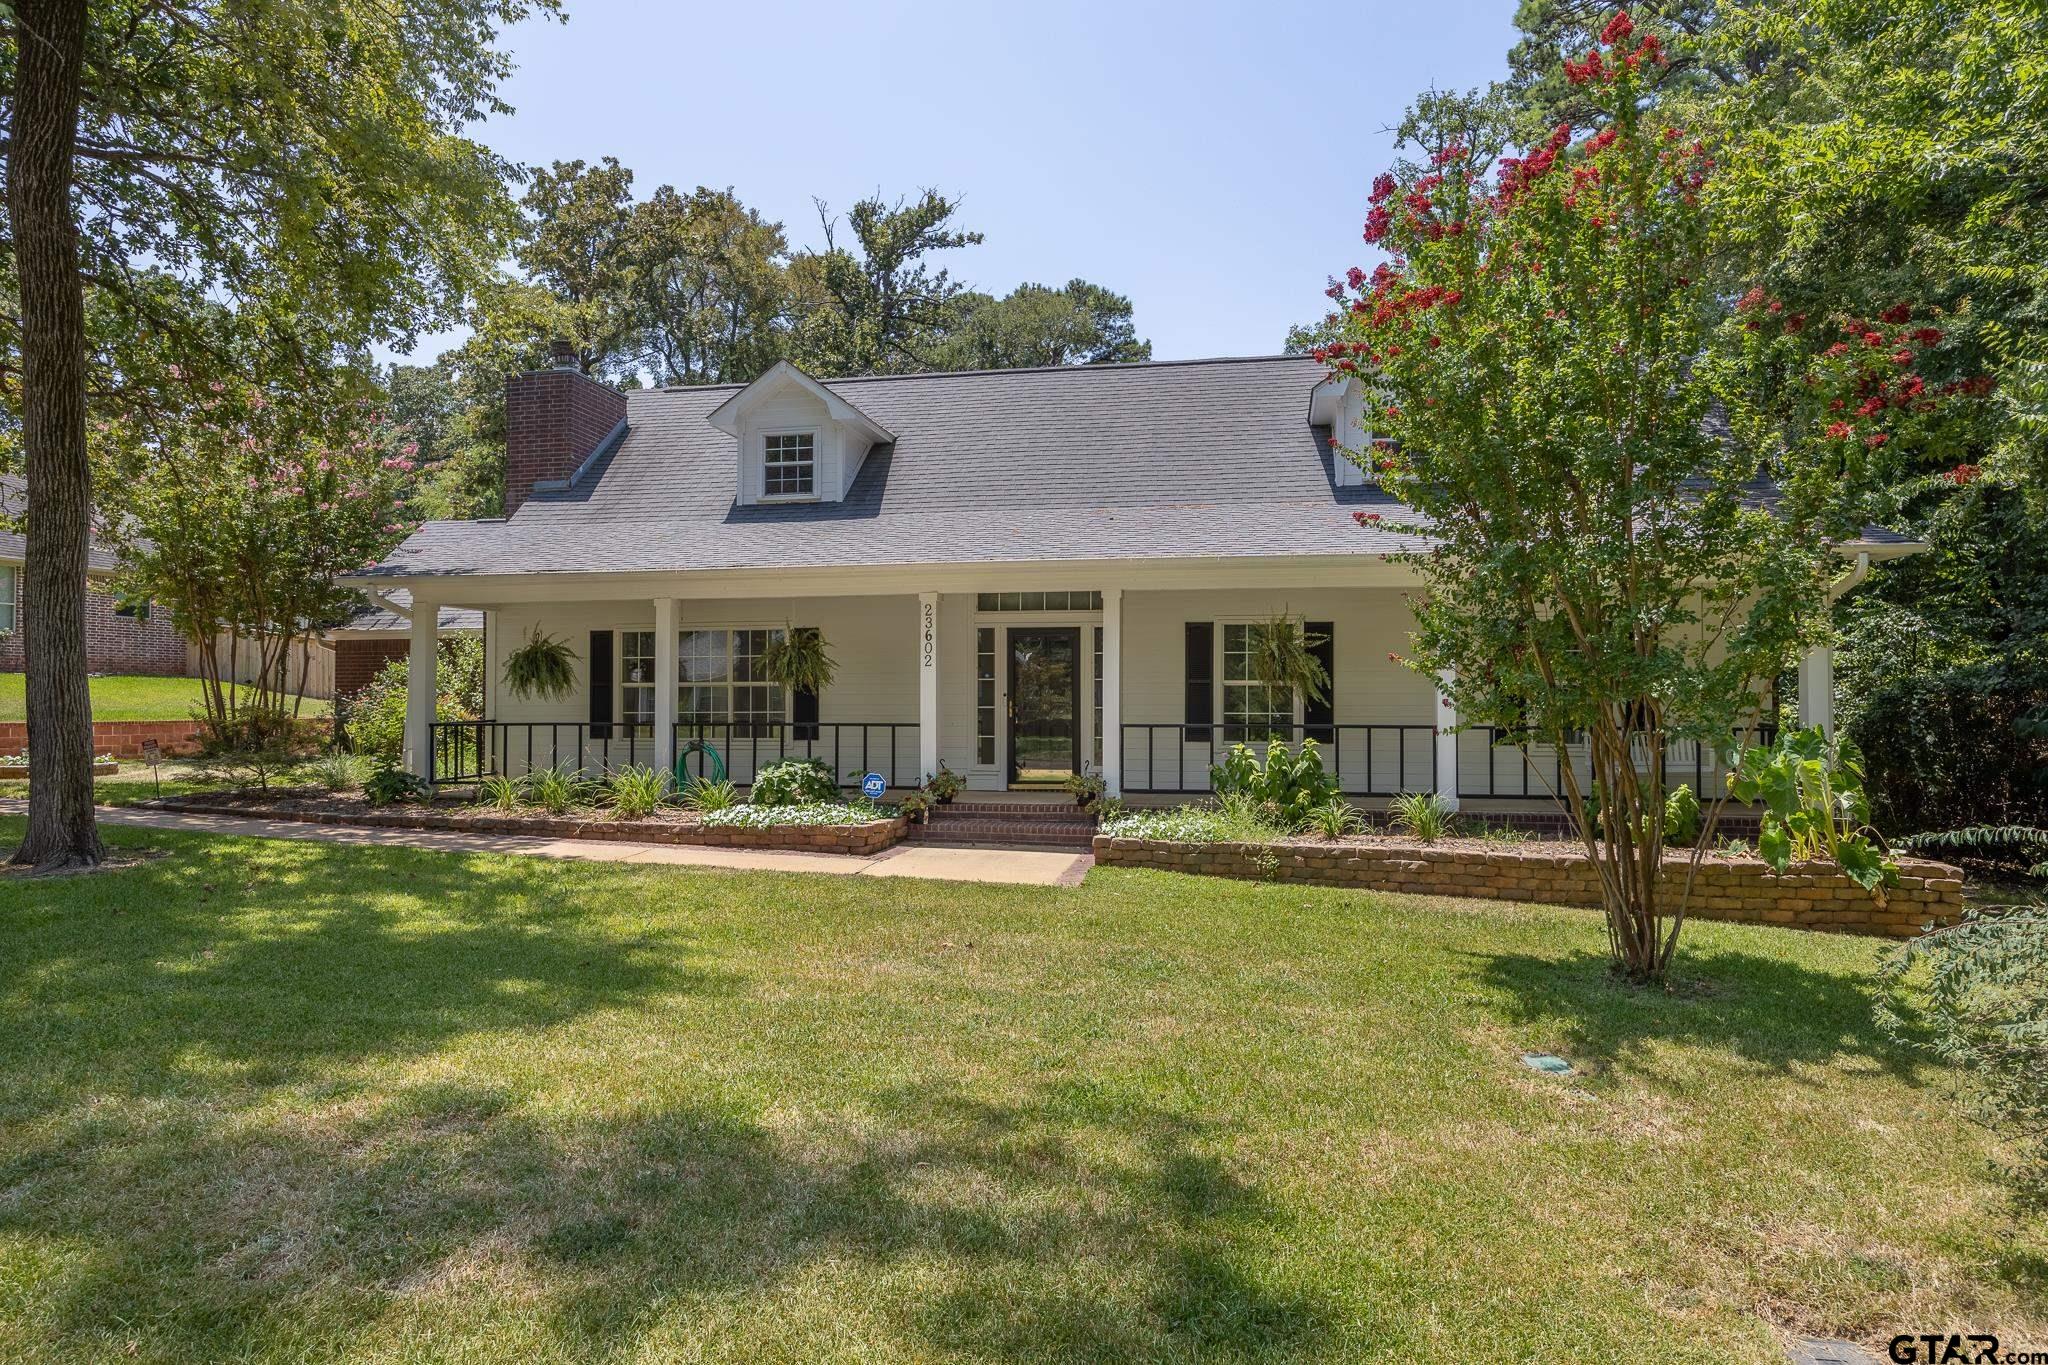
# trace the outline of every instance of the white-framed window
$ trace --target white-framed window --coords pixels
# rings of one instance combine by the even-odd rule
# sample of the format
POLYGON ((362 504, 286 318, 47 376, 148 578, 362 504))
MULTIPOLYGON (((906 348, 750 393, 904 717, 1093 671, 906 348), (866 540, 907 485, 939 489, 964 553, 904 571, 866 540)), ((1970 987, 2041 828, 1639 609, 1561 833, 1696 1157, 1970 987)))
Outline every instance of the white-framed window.
POLYGON ((0 632, 11 633, 17 628, 18 585, 18 568, 13 565, 0 565, 0 632))
POLYGON ((653 732, 655 701, 655 631, 621 631, 620 636, 620 718, 630 734, 650 737, 653 732))
POLYGON ((1224 624, 1222 628, 1222 703, 1223 739, 1229 742, 1260 742, 1272 737, 1291 738, 1294 719, 1294 699, 1290 689, 1270 686, 1254 679, 1251 668, 1251 624, 1224 624))
POLYGON ((764 438, 764 473, 763 496, 768 498, 813 496, 816 490, 815 465, 815 433, 809 432, 769 433, 764 438))
POLYGON ((686 726, 717 727, 732 725, 734 736, 776 736, 786 716, 785 690, 763 677, 761 664, 770 643, 782 637, 782 629, 706 629, 682 630, 678 640, 679 687, 678 717, 686 726))

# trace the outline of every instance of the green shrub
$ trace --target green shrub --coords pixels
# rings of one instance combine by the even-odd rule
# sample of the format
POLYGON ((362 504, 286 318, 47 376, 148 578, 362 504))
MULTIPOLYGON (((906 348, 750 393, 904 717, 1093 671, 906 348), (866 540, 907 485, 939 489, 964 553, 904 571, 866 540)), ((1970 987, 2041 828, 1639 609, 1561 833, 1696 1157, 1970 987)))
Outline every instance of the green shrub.
MULTIPOLYGON (((346 719, 342 729, 352 751, 396 764, 402 755, 410 660, 402 656, 387 663, 370 682, 349 697, 341 707, 346 719)), ((468 658, 467 649, 452 655, 444 649, 437 671, 437 681, 448 688, 437 696, 435 720, 452 721, 472 718, 459 699, 460 690, 471 686, 471 679, 447 676, 451 657, 468 658)))
POLYGON ((367 756, 338 750, 321 755, 309 765, 311 774, 317 783, 330 792, 347 792, 359 790, 374 770, 374 765, 367 756))
POLYGON ((527 775, 526 784, 527 793, 533 801, 549 814, 560 815, 588 797, 590 785, 574 772, 563 768, 548 767, 536 769, 527 775))
POLYGON ((669 777, 667 773, 651 767, 635 765, 621 769, 611 775, 608 784, 614 810, 621 818, 636 819, 648 817, 658 808, 669 792, 669 777))
POLYGON ((756 806, 771 807, 836 802, 839 795, 837 783, 829 766, 819 760, 787 760, 770 765, 757 773, 750 796, 750 803, 756 806))
POLYGON ((402 769, 390 766, 378 766, 364 784, 364 792, 367 803, 373 806, 383 806, 398 803, 414 803, 431 801, 433 793, 431 785, 416 775, 402 769))
POLYGON ((500 774, 493 774, 483 778, 478 785, 477 798, 479 804, 487 805, 500 811, 509 812, 517 809, 521 802, 522 793, 520 784, 513 778, 500 774))
POLYGON ((1689 846, 1695 843, 1699 836, 1701 824, 1701 810, 1698 798, 1689 785, 1682 783, 1667 794, 1664 816, 1664 837, 1667 844, 1689 846))
POLYGON ((1310 812, 1340 798, 1338 780, 1325 769, 1315 740, 1306 738, 1295 748, 1278 739, 1269 743, 1263 765, 1249 745, 1238 743, 1210 770, 1211 786, 1218 798, 1243 795, 1268 807, 1269 819, 1291 831, 1303 828, 1310 820, 1310 812))
POLYGON ((727 780, 714 780, 699 776, 692 780, 682 795, 682 804, 689 810, 701 814, 727 810, 740 804, 740 796, 735 784, 727 780))
POLYGON ((2048 911, 2032 906, 1992 911, 1967 911, 1959 924, 1928 933, 1891 951, 1880 971, 1879 1022, 1898 1044, 1930 1055, 1961 1080, 1970 1117, 2008 1141, 2016 1158, 2005 1170, 2021 1214, 2048 1212, 2048 911))
POLYGON ((1403 793, 1394 798, 1389 807, 1392 827, 1409 835, 1424 843, 1432 843, 1449 835, 1455 826, 1455 811, 1443 797, 1433 792, 1403 793))
POLYGON ((1309 812, 1308 827, 1325 839, 1336 840, 1356 830, 1360 823, 1357 813, 1349 804, 1340 798, 1316 807, 1309 812))

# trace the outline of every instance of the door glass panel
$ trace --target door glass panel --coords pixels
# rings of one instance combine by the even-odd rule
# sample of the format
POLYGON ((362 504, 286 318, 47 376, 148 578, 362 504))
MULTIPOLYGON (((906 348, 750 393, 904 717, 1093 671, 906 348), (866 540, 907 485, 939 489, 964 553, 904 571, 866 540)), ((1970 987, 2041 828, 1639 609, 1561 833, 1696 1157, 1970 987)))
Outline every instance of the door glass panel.
POLYGON ((1019 785, 1055 784, 1074 774, 1078 760, 1078 690, 1080 641, 1078 629, 1010 630, 1011 780, 1019 785))

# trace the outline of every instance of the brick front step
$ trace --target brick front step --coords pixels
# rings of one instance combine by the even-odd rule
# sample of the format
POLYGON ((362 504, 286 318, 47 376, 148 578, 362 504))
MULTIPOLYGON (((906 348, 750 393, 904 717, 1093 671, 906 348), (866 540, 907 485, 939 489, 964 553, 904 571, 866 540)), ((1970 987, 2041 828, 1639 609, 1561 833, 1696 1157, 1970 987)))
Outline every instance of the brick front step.
POLYGON ((937 805, 932 808, 933 820, 949 820, 957 818, 1012 820, 1040 824, 1052 823, 1093 828, 1096 822, 1093 813, 1071 804, 977 802, 957 800, 951 804, 937 805))
POLYGON ((1069 851, 1083 854, 1091 849, 1090 837, 1063 832, 1055 833, 1023 831, 1007 826, 990 828, 966 827, 956 824, 935 827, 921 825, 912 827, 906 835, 906 842, 927 846, 977 848, 1024 848, 1069 851))

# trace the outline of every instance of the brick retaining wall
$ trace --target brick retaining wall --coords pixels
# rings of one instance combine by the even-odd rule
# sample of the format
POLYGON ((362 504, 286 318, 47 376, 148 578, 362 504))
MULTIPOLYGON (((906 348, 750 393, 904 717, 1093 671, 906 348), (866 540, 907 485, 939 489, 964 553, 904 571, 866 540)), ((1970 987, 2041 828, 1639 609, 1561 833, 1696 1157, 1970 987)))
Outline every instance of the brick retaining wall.
MULTIPOLYGON (((156 739, 166 757, 187 756, 198 753, 201 747, 201 724, 193 720, 158 720, 154 721, 94 721, 94 755, 109 754, 121 759, 139 760, 145 740, 156 739)), ((23 753, 28 743, 26 722, 0 722, 0 754, 23 753)), ((321 744, 329 730, 330 722, 323 719, 301 719, 296 724, 300 743, 309 746, 321 744)))
MULTIPOLYGON (((1581 850, 1557 845, 1485 850, 1311 842, 1273 844, 1183 843, 1097 835, 1092 843, 1097 865, 1143 867, 1211 875, 1340 886, 1381 891, 1594 907, 1601 905, 1597 874, 1581 850)), ((1929 924, 1953 922, 1962 912, 1961 872, 1931 860, 1899 859, 1900 885, 1879 899, 1827 864, 1795 864, 1781 877, 1756 858, 1708 857, 1702 861, 1686 911, 1691 917, 1896 937, 1913 937, 1929 924)), ((1684 883, 1687 855, 1666 854, 1665 877, 1674 894, 1684 883)))

